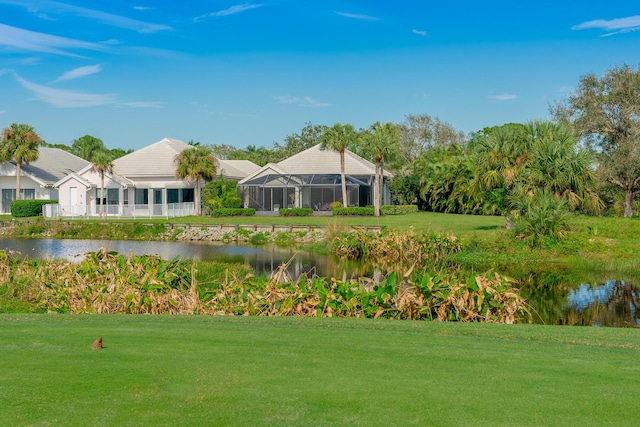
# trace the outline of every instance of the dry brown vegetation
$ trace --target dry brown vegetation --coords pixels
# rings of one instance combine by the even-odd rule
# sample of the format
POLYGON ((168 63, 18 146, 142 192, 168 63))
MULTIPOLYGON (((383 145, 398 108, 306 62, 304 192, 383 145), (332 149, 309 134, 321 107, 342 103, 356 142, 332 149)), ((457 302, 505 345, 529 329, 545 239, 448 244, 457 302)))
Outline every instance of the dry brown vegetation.
POLYGON ((89 313, 258 315, 268 316, 366 317, 371 318, 412 319, 513 323, 519 314, 525 313, 524 302, 509 279, 496 274, 463 276, 455 270, 440 274, 406 272, 405 276, 391 273, 382 280, 376 282, 370 279, 343 281, 314 277, 303 277, 297 281, 281 281, 284 269, 270 278, 252 276, 227 278, 220 284, 211 288, 198 286, 194 264, 190 261, 175 259, 167 261, 155 256, 123 255, 103 250, 93 253, 88 253, 80 265, 60 261, 33 262, 12 257, 2 251, 0 257, 0 277, 3 286, 13 286, 21 297, 28 298, 50 312, 89 313))

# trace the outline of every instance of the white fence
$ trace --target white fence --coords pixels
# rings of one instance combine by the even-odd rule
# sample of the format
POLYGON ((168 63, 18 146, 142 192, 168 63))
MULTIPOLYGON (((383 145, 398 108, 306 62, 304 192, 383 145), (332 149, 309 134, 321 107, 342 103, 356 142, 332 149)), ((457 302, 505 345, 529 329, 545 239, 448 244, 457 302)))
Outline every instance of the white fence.
POLYGON ((101 217, 112 218, 142 218, 165 217, 165 218, 189 216, 195 214, 195 205, 192 201, 188 203, 156 204, 126 205, 110 205, 100 206, 72 205, 48 204, 43 206, 43 216, 50 218, 97 218, 101 217))

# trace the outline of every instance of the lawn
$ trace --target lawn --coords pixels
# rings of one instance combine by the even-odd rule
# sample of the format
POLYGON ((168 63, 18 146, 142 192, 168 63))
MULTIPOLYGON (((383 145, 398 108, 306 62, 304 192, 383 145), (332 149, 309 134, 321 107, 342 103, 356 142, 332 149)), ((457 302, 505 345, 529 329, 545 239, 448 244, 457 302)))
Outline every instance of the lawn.
POLYGON ((428 231, 443 232, 452 231, 458 234, 464 234, 471 231, 494 230, 504 226, 505 221, 503 217, 489 216, 479 216, 437 213, 431 212, 420 212, 412 214, 396 215, 389 215, 381 217, 363 216, 345 216, 337 217, 331 216, 325 217, 321 216, 301 217, 262 217, 258 216, 248 217, 191 217, 171 219, 171 222, 186 223, 225 224, 289 224, 320 225, 332 227, 339 226, 381 226, 399 230, 406 230, 411 227, 418 231, 428 231))
POLYGON ((0 425, 340 425, 582 425, 637 425, 640 415, 637 392, 640 388, 640 330, 634 329, 576 328, 527 325, 461 324, 379 320, 180 316, 140 316, 0 315, 0 425), (105 348, 96 352, 89 348, 96 337, 103 336, 105 348))

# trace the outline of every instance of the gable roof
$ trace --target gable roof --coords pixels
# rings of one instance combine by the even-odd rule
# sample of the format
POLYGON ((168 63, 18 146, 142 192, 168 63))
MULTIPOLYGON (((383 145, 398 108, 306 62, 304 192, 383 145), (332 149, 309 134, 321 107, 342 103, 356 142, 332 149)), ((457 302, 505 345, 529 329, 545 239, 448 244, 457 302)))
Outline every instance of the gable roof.
POLYGON ((181 140, 166 138, 163 139, 139 150, 114 160, 114 173, 126 177, 142 177, 165 176, 175 177, 176 167, 174 160, 175 156, 190 146, 181 140))
MULTIPOLYGON (((49 147, 39 147, 39 158, 29 164, 22 164, 21 167, 22 172, 32 177, 42 185, 47 186, 52 186, 59 180, 71 173, 77 172, 91 163, 62 149, 49 147)), ((10 163, 15 165, 15 161, 10 163)))
POLYGON ((272 174, 281 175, 287 175, 288 173, 282 169, 276 164, 272 163, 268 163, 243 179, 239 181, 240 185, 261 176, 264 176, 272 174))
MULTIPOLYGON (((336 151, 322 148, 321 143, 288 158, 278 163, 277 166, 281 169, 290 174, 340 174, 340 154, 336 151)), ((352 152, 345 150, 345 175, 375 175, 375 165, 352 152)), ((384 175, 388 177, 394 176, 389 172, 384 170, 384 175)))
POLYGON ((228 179, 235 179, 240 180, 252 174, 260 169, 260 166, 248 160, 224 160, 218 159, 218 169, 217 174, 223 176, 228 179))

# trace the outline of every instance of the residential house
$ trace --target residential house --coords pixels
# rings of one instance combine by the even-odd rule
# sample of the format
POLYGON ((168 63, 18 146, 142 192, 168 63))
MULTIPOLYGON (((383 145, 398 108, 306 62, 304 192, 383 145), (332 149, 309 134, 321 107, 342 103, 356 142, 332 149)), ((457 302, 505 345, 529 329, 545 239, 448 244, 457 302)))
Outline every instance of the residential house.
MULTIPOLYGON (((60 194, 55 186, 57 181, 68 175, 76 172, 87 166, 89 162, 61 149, 48 147, 39 147, 39 158, 35 161, 21 165, 20 194, 20 199, 57 200, 60 194)), ((16 197, 16 178, 17 168, 14 161, 5 161, 0 164, 0 212, 5 214, 10 213, 10 204, 16 197)))
MULTIPOLYGON (((166 138, 115 160, 112 174, 105 174, 105 194, 101 197, 101 177, 93 171, 90 165, 77 173, 69 175, 57 183, 60 193, 61 216, 76 215, 88 216, 99 215, 131 217, 152 217, 157 216, 170 217, 191 215, 195 212, 194 197, 194 185, 176 177, 175 156, 190 146, 184 142, 176 139, 166 138)), ((230 179, 240 180, 260 167, 247 161, 218 160, 218 174, 230 179)), ((201 187, 206 183, 200 182, 201 187)))
MULTIPOLYGON (((250 207, 260 211, 276 211, 280 208, 291 207, 311 208, 317 211, 331 211, 331 202, 342 201, 340 156, 338 152, 324 148, 319 144, 275 164, 270 163, 243 179, 238 184, 244 198, 245 207, 250 207)), ((348 206, 364 206, 373 204, 372 191, 375 178, 375 165, 350 151, 345 150, 345 178, 348 196, 348 206)), ((383 204, 390 204, 390 193, 385 181, 383 189, 383 204)), ((384 170, 384 178, 389 178, 393 176, 390 172, 384 170)))

